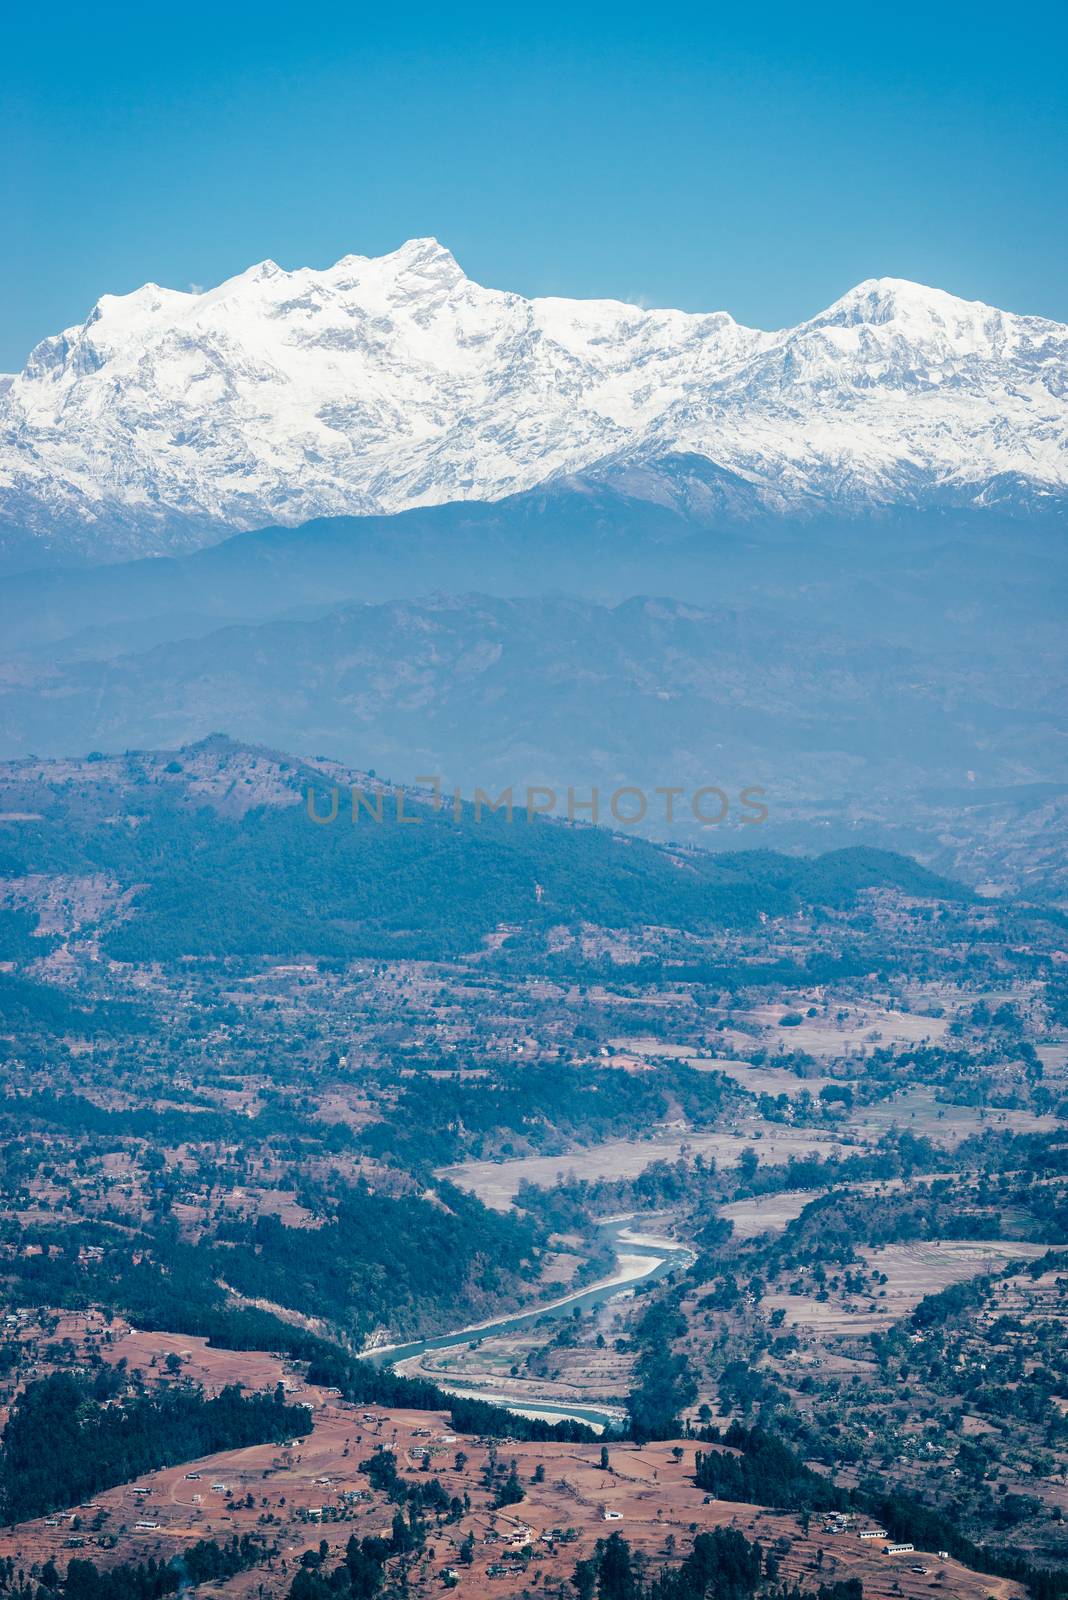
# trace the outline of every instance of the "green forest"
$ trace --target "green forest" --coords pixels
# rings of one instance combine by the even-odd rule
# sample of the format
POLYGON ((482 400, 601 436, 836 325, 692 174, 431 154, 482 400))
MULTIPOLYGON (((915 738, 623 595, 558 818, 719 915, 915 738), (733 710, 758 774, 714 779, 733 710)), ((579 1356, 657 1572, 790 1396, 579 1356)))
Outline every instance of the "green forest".
POLYGON ((281 1393, 243 1395, 237 1387, 228 1387, 209 1400, 197 1391, 173 1389, 111 1403, 125 1379, 120 1369, 100 1369, 92 1379, 61 1371, 28 1386, 20 1393, 0 1440, 0 1517, 12 1524, 78 1503, 98 1492, 160 1468, 224 1449, 287 1439, 307 1432, 312 1424, 306 1407, 287 1405, 281 1393))

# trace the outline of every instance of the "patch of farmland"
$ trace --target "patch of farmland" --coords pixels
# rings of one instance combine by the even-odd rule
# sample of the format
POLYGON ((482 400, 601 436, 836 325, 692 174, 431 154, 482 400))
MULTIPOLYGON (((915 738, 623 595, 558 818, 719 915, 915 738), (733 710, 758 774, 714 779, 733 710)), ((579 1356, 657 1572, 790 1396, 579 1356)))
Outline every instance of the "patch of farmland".
POLYGON ((861 1246, 857 1252, 869 1274, 874 1271, 887 1275, 886 1285, 873 1285, 873 1294, 847 1295, 831 1292, 826 1300, 819 1299, 814 1281, 811 1291, 799 1295, 780 1291, 765 1297, 764 1306, 769 1311, 784 1309, 786 1327, 806 1327, 823 1336, 866 1334, 884 1328, 910 1313, 923 1298, 966 1279, 999 1272, 1012 1260, 1029 1260, 1047 1253, 1048 1245, 1017 1241, 949 1240, 893 1244, 875 1249, 861 1246))
POLYGON ((861 1108, 843 1125, 857 1138, 877 1140, 892 1128, 904 1129, 946 1146, 955 1146, 965 1139, 991 1129, 1010 1129, 1016 1133, 1054 1132, 1060 1124, 1054 1115, 1037 1115, 1025 1110, 1007 1110, 940 1102, 930 1088, 910 1087, 887 1100, 861 1108))
POLYGON ((777 1194, 759 1196, 730 1203, 719 1208, 719 1215, 733 1223, 735 1237, 742 1239, 754 1237, 761 1234, 782 1232, 790 1222, 796 1219, 807 1205, 824 1191, 814 1189, 787 1191, 777 1194))
POLYGON ((657 1161, 676 1162, 683 1154, 711 1156, 722 1166, 736 1165, 743 1151, 754 1145, 754 1134, 760 1135, 757 1144, 761 1165, 781 1165, 793 1156, 826 1155, 841 1139, 822 1129, 784 1129, 778 1125, 758 1124, 751 1134, 716 1132, 682 1132, 641 1139, 608 1141, 576 1150, 560 1156, 533 1156, 500 1161, 472 1160, 441 1169, 437 1175, 478 1196, 487 1206, 506 1211, 524 1182, 547 1188, 570 1179, 637 1177, 646 1167, 657 1161))

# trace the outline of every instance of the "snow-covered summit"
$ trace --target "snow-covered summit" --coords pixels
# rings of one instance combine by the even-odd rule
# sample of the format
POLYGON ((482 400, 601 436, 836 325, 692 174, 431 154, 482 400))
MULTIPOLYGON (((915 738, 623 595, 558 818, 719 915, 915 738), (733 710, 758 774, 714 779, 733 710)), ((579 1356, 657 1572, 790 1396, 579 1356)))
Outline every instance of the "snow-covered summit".
POLYGON ((825 507, 1047 499, 1068 493, 1068 329, 896 279, 869 279, 798 327, 768 333, 740 326, 728 314, 651 310, 611 300, 528 299, 474 284, 438 240, 414 239, 378 259, 349 254, 329 268, 287 271, 267 260, 205 292, 180 292, 149 283, 127 296, 103 295, 84 322, 38 344, 21 373, 0 382, 0 520, 46 535, 59 526, 89 551, 97 537, 134 553, 269 522, 295 523, 316 515, 391 510, 454 499, 493 499, 608 462, 642 468, 666 455, 695 455, 747 488, 755 508, 793 512, 825 507))

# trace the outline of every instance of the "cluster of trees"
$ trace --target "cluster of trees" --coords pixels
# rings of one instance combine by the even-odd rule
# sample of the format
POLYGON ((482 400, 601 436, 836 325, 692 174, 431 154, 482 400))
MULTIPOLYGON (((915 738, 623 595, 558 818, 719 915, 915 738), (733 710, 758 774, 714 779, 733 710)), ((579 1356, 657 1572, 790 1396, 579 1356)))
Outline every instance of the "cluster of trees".
POLYGON ((382 1323, 405 1332, 443 1324, 454 1315, 477 1310, 531 1277, 538 1233, 529 1219, 490 1210, 474 1197, 448 1184, 438 1185, 439 1205, 415 1193, 392 1199, 360 1183, 342 1193, 329 1220, 318 1229, 293 1228, 268 1215, 250 1224, 234 1223, 220 1228, 218 1237, 229 1247, 219 1254, 219 1270, 228 1283, 248 1298, 269 1300, 327 1320, 358 1339, 382 1323))
POLYGON ((406 1082, 389 1117, 363 1131, 360 1144, 374 1155, 390 1154, 414 1164, 451 1162, 469 1154, 477 1158, 494 1153, 502 1140, 519 1138, 533 1149, 562 1149, 569 1142, 590 1142, 633 1133, 663 1119, 668 1109, 667 1086, 656 1073, 636 1075, 620 1070, 601 1070, 596 1074, 555 1064, 514 1067, 477 1080, 420 1076, 406 1082))
POLYGON ((308 1431, 312 1423, 307 1407, 286 1405, 283 1393, 243 1395, 237 1386, 229 1386, 210 1401, 197 1390, 171 1389, 121 1400, 115 1393, 115 1373, 102 1367, 93 1379, 70 1372, 58 1372, 26 1387, 14 1405, 0 1442, 0 1515, 11 1524, 89 1499, 95 1493, 160 1468, 220 1450, 282 1440, 308 1431))
POLYGON ((407 1506, 410 1521, 420 1517, 426 1512, 456 1520, 463 1514, 464 1506, 459 1497, 450 1497, 437 1477, 415 1480, 403 1478, 398 1471, 395 1453, 384 1448, 359 1464, 359 1470, 366 1473, 375 1489, 386 1494, 395 1504, 407 1506))
MULTIPOLYGON (((720 1170, 714 1160, 698 1155, 691 1160, 653 1162, 635 1177, 570 1180, 543 1189, 523 1182, 516 1202, 554 1231, 566 1232, 575 1227, 588 1226, 592 1217, 624 1210, 661 1209, 684 1206, 703 1216, 727 1200, 803 1190, 825 1190, 835 1186, 906 1177, 918 1172, 940 1172, 950 1170, 954 1157, 927 1139, 896 1128, 884 1135, 874 1149, 860 1153, 794 1156, 782 1163, 761 1166, 755 1151, 735 1169, 720 1170)), ((719 1084, 718 1075, 691 1073, 719 1084)), ((671 1089, 677 1099, 681 1085, 673 1079, 671 1089)))
POLYGON ((72 1558, 62 1576, 51 1558, 43 1564, 35 1586, 18 1579, 12 1558, 0 1560, 0 1591, 10 1600, 49 1600, 61 1592, 64 1600, 158 1600, 192 1584, 225 1579, 266 1561, 273 1553, 256 1534, 236 1535, 221 1545, 211 1540, 198 1540, 183 1556, 165 1564, 152 1558, 141 1564, 120 1564, 101 1571, 90 1559, 72 1558))
POLYGON ((228 1542, 220 1544, 212 1540, 198 1540, 181 1557, 181 1566, 188 1581, 195 1586, 202 1583, 222 1581, 238 1573, 263 1564, 274 1551, 267 1548, 261 1536, 245 1532, 240 1537, 234 1533, 228 1542))
POLYGON ((317 1551, 307 1551, 301 1559, 301 1566, 290 1588, 288 1600, 372 1600, 382 1586, 385 1563, 393 1556, 403 1555, 420 1546, 426 1531, 417 1523, 414 1528, 399 1513, 395 1516, 391 1537, 366 1536, 362 1539, 350 1535, 343 1561, 331 1570, 325 1567, 330 1548, 324 1540, 317 1551))
POLYGON ((222 1264, 213 1250, 182 1244, 168 1220, 162 1227, 132 1234, 129 1228, 96 1223, 8 1230, 8 1242, 14 1247, 2 1266, 9 1303, 26 1306, 49 1305, 80 1309, 94 1304, 122 1314, 138 1327, 202 1336, 217 1348, 279 1350, 300 1361, 330 1356, 336 1347, 299 1326, 259 1309, 232 1304, 217 1280, 222 1264), (101 1249, 101 1258, 78 1259, 83 1245, 101 1249))
POLYGON ((647 1581, 633 1556, 628 1541, 618 1532, 598 1542, 591 1557, 578 1563, 571 1581, 579 1600, 641 1600, 748 1600, 759 1591, 780 1600, 862 1600, 862 1584, 855 1579, 823 1586, 804 1595, 798 1588, 772 1587, 778 1575, 777 1558, 733 1528, 722 1528, 696 1535, 692 1549, 678 1567, 664 1569, 651 1581, 647 1581))
POLYGON ((911 1313, 910 1321, 916 1329, 927 1329, 938 1326, 946 1321, 982 1304, 989 1292, 992 1281, 987 1275, 952 1284, 943 1290, 932 1293, 920 1300, 911 1313))
POLYGON ((761 910, 784 915, 811 891, 839 893, 857 874, 830 866, 815 877, 790 857, 766 858, 756 865, 740 855, 721 867, 715 857, 696 857, 693 873, 679 874, 667 853, 637 838, 622 843, 606 831, 485 815, 476 826, 469 810, 458 824, 448 812, 420 812, 421 826, 398 826, 390 799, 381 826, 364 817, 355 827, 343 811, 333 825, 315 827, 303 808, 266 808, 233 820, 205 810, 185 813, 155 803, 137 838, 116 841, 124 881, 148 882, 136 919, 108 935, 108 951, 120 959, 169 958, 188 953, 368 955, 438 959, 472 947, 499 921, 547 925, 563 916, 610 926, 752 924, 761 910))
POLYGON ((591 1442, 598 1436, 587 1425, 572 1419, 564 1419, 554 1423, 543 1419, 522 1417, 515 1413, 481 1400, 445 1395, 445 1403, 449 1406, 451 1421, 456 1431, 476 1435, 496 1434, 528 1442, 591 1442))
POLYGON ((638 1323, 634 1336, 639 1351, 635 1369, 635 1384, 628 1396, 627 1406, 630 1436, 640 1442, 677 1436, 681 1430, 680 1413, 696 1398, 697 1386, 685 1355, 673 1351, 673 1342, 686 1332, 686 1321, 679 1308, 674 1294, 651 1305, 638 1323))
MULTIPOLYGON (((94 1039, 100 1036, 120 1037, 145 1031, 148 1026, 147 1018, 139 1008, 122 1001, 99 1001, 86 1006, 79 1005, 54 984, 39 983, 13 973, 1 972, 0 977, 0 1033, 27 1040, 41 1034, 52 1038, 68 1036, 94 1039)), ((37 955, 44 954, 48 942, 44 942, 37 955)), ((4 958, 10 959, 1 944, 4 958)))
POLYGON ((785 1231, 774 1254, 782 1266, 820 1261, 853 1262, 861 1245, 875 1246, 920 1239, 977 1239, 1001 1237, 1001 1216, 995 1211, 979 1204, 977 1196, 960 1183, 945 1191, 933 1190, 910 1194, 866 1194, 846 1189, 827 1193, 811 1201, 785 1231))
MULTIPOLYGON (((63 1600, 159 1600, 163 1596, 176 1592, 182 1586, 182 1575, 175 1566, 150 1559, 141 1565, 124 1564, 102 1571, 91 1561, 78 1558, 70 1560, 62 1584, 63 1600)), ((47 1593, 55 1592, 60 1586, 58 1575, 51 1563, 46 1563, 41 1578, 41 1586, 47 1593)))
POLYGON ((158 1148, 247 1135, 247 1127, 233 1117, 215 1110, 190 1113, 171 1108, 161 1111, 142 1106, 119 1109, 106 1108, 83 1096, 57 1094, 47 1089, 19 1097, 3 1106, 4 1112, 23 1126, 30 1119, 44 1122, 71 1134, 89 1134, 120 1139, 133 1137, 147 1139, 158 1148))
MULTIPOLYGON (((570 949, 548 954, 531 940, 511 939, 501 946, 493 958, 493 969, 501 972, 538 971, 561 982, 591 986, 597 984, 613 988, 658 990, 678 984, 695 985, 714 993, 733 994, 742 990, 769 987, 779 991, 833 985, 864 979, 886 980, 901 970, 900 953, 890 948, 878 955, 865 946, 838 954, 816 950, 803 959, 744 957, 732 961, 712 960, 669 961, 653 955, 622 968, 606 956, 590 960, 570 949)), ((735 919, 727 918, 723 926, 735 926, 735 919)), ((749 919, 737 918, 744 925, 749 919)))
POLYGON ((0 952, 4 961, 20 961, 38 958, 50 952, 58 942, 57 936, 42 936, 37 931, 40 919, 37 913, 26 909, 2 908, 0 912, 0 952))
POLYGON ((846 1508, 848 1497, 801 1461, 789 1447, 778 1438, 758 1426, 749 1431, 734 1422, 721 1440, 728 1449, 696 1453, 694 1480, 696 1485, 717 1499, 755 1503, 784 1509, 817 1511, 846 1508))
MULTIPOLYGON (((355 1343, 383 1323, 405 1334, 434 1329, 516 1298, 533 1277, 544 1231, 534 1218, 491 1210, 475 1197, 443 1182, 436 1186, 436 1202, 415 1192, 392 1197, 360 1183, 333 1196, 322 1228, 292 1228, 274 1217, 222 1223, 195 1247, 182 1242, 172 1215, 164 1209, 143 1220, 140 1230, 103 1221, 70 1225, 0 1225, 0 1237, 12 1247, 2 1266, 13 1303, 109 1307, 144 1327, 205 1336, 223 1347, 284 1349, 298 1360, 326 1354, 329 1344, 265 1312, 235 1306, 220 1284, 224 1282, 250 1300, 266 1300, 327 1321, 355 1343)), ((195 1122, 200 1114, 173 1112, 175 1119, 195 1122)), ((130 1111, 117 1117, 153 1117, 152 1112, 130 1111)))
POLYGON ((504 1436, 526 1441, 593 1442, 597 1436, 587 1425, 567 1418, 555 1423, 542 1419, 525 1417, 487 1401, 448 1394, 429 1381, 402 1376, 387 1368, 380 1369, 320 1340, 320 1348, 308 1367, 309 1382, 338 1389, 346 1399, 358 1404, 370 1403, 414 1409, 448 1411, 455 1431, 463 1434, 504 1436))

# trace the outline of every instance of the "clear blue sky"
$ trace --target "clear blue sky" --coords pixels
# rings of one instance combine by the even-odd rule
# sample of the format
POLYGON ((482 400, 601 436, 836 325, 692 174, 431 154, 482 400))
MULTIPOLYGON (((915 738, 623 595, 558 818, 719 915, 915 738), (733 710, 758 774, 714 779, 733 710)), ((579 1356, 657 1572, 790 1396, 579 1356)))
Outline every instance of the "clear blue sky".
POLYGON ((606 295, 696 309, 726 308, 745 322, 774 328, 812 314, 864 276, 908 276, 1014 309, 1068 319, 1066 9, 1063 5, 789 5, 457 7, 447 4, 365 8, 324 1, 162 6, 23 2, 0 23, 0 194, 6 239, 0 254, 0 371, 18 367, 37 338, 82 319, 98 295, 152 280, 177 287, 211 284, 267 256, 287 266, 324 265, 346 252, 379 253, 414 235, 437 234, 475 279, 530 294, 606 295))

